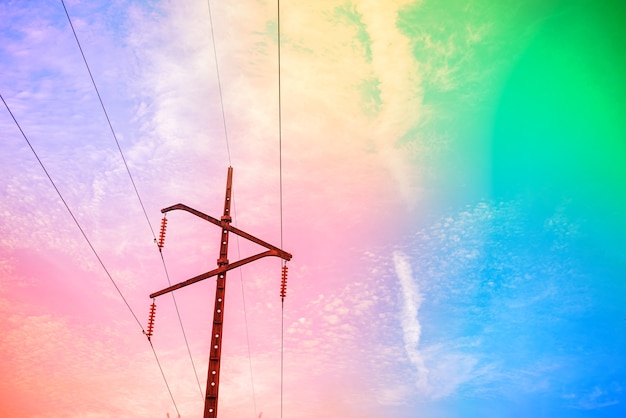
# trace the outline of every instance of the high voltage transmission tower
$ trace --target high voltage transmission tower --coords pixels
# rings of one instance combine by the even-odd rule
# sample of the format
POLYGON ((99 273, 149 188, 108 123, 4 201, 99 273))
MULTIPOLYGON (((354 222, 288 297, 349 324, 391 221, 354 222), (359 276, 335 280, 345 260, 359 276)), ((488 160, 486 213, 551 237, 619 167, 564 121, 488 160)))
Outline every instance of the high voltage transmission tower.
MULTIPOLYGON (((155 307, 154 298, 216 275, 217 280, 211 342, 204 411, 204 418, 216 418, 217 414, 219 383, 225 291, 226 272, 261 258, 269 256, 275 256, 287 261, 291 260, 292 255, 231 225, 232 220, 230 207, 231 203, 232 179, 233 169, 229 166, 228 171, 223 215, 219 220, 182 204, 177 204, 160 210, 164 214, 173 210, 184 210, 222 228, 219 257, 217 261, 218 268, 194 277, 151 294, 153 301, 150 312, 147 336, 151 338, 153 328, 155 307), (258 254, 230 263, 228 259, 228 245, 230 232, 268 249, 258 254)), ((282 271, 280 296, 284 299, 287 279, 287 266, 283 264, 282 271)), ((165 229, 167 220, 164 216, 158 245, 161 249, 164 245, 165 229)))

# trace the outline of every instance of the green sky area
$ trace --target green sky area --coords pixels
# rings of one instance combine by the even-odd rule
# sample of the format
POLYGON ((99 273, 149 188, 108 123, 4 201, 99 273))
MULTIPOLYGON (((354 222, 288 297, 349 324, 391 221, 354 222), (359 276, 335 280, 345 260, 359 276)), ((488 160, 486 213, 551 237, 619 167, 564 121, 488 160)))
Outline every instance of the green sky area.
POLYGON ((453 206, 481 198, 512 199, 521 198, 550 208, 568 201, 589 215, 607 216, 624 227, 620 214, 626 210, 626 107, 625 57, 626 31, 623 26, 626 16, 624 4, 616 1, 527 1, 518 3, 473 0, 437 2, 431 1, 414 3, 400 13, 397 26, 411 39, 414 54, 423 75, 422 85, 428 117, 405 137, 405 141, 439 141, 442 145, 434 160, 430 186, 440 191, 439 199, 453 206))
POLYGON ((570 243, 579 247, 574 254, 586 271, 592 274, 595 288, 606 306, 619 302, 610 299, 626 290, 623 280, 626 240, 626 107, 624 99, 626 95, 626 61, 623 53, 626 39, 623 6, 616 3, 576 2, 562 2, 544 23, 520 56, 502 90, 495 115, 492 142, 491 186, 494 198, 521 199, 533 217, 540 222, 560 208, 577 226, 578 237, 570 243))
POLYGON ((576 197, 587 200, 599 200, 601 205, 610 205, 611 200, 623 206, 626 175, 626 138, 625 103, 626 83, 623 78, 626 68, 623 50, 626 33, 617 8, 588 3, 561 4, 547 20, 520 57, 503 88, 496 115, 493 137, 493 190, 497 195, 524 192, 528 189, 548 194, 554 197, 576 197))
POLYGON ((580 262, 615 286, 620 286, 619 275, 625 270, 626 226, 626 151, 626 28, 626 4, 618 1, 526 1, 516 5, 471 0, 464 2, 428 2, 411 6, 400 16, 399 25, 413 40, 415 58, 431 71, 424 83, 424 100, 435 116, 416 132, 423 137, 435 132, 449 143, 436 159, 432 187, 440 191, 440 207, 457 207, 483 199, 517 201, 538 229, 558 211, 576 226, 578 236, 569 243, 578 246, 580 262), (446 65, 448 69, 443 76, 437 71, 446 65))

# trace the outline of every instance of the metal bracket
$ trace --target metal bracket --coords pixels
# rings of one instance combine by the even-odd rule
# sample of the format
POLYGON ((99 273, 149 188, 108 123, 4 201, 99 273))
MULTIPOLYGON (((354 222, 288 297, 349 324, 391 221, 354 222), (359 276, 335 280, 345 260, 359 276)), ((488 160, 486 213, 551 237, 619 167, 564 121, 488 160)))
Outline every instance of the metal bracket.
POLYGON ((288 261, 292 258, 291 254, 235 227, 229 224, 230 220, 223 217, 219 220, 185 205, 180 203, 160 210, 164 213, 175 210, 184 210, 205 220, 227 231, 231 232, 268 249, 269 250, 232 263, 229 263, 222 265, 216 269, 199 275, 151 294, 149 298, 154 298, 205 279, 236 268, 264 257, 271 256, 275 256, 288 261))

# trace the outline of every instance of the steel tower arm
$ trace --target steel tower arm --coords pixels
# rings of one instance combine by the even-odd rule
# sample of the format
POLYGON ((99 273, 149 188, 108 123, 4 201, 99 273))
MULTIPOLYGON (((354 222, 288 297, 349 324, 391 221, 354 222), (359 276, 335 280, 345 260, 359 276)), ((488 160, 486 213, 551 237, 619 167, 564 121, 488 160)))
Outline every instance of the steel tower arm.
POLYGON ((272 250, 269 250, 262 253, 248 257, 243 259, 223 266, 208 272, 199 275, 151 294, 150 293, 150 298, 155 298, 162 295, 200 281, 238 267, 267 256, 277 256, 288 260, 287 258, 281 257, 281 255, 272 250))
MULTIPOLYGON (((160 211, 164 213, 175 210, 184 210, 228 231, 240 236, 259 245, 271 250, 273 251, 260 257, 249 260, 245 263, 250 262, 262 257, 269 256, 277 256, 287 261, 291 260, 292 256, 291 254, 280 249, 266 242, 229 224, 231 218, 219 220, 192 208, 180 203, 163 209, 160 211)), ((238 264, 238 267, 244 264, 238 264)))

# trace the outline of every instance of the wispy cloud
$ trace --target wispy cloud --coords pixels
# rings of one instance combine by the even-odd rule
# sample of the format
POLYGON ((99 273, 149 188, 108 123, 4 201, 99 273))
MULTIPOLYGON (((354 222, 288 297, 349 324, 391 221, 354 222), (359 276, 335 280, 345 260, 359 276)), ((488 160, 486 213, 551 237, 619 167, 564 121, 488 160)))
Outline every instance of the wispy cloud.
POLYGON ((420 390, 428 391, 428 371, 425 365, 423 356, 420 350, 419 344, 422 330, 418 315, 419 310, 423 297, 413 278, 412 271, 408 257, 402 253, 397 251, 392 255, 396 273, 401 285, 402 297, 401 323, 405 349, 410 361, 417 370, 417 385, 420 390))
POLYGON ((406 355, 416 371, 416 384, 419 396, 437 399, 447 396, 455 392, 459 386, 477 375, 475 368, 477 361, 473 356, 459 351, 448 343, 424 346, 420 343, 422 332, 422 326, 420 322, 419 311, 424 299, 416 280, 414 279, 409 257, 401 251, 394 251, 393 256, 395 271, 399 281, 402 299, 402 308, 400 312, 400 319, 406 355))
POLYGON ((566 396, 565 398, 574 402, 574 408, 585 410, 597 410, 622 403, 620 401, 622 390, 621 385, 614 381, 609 387, 594 386, 590 392, 574 395, 566 396))

